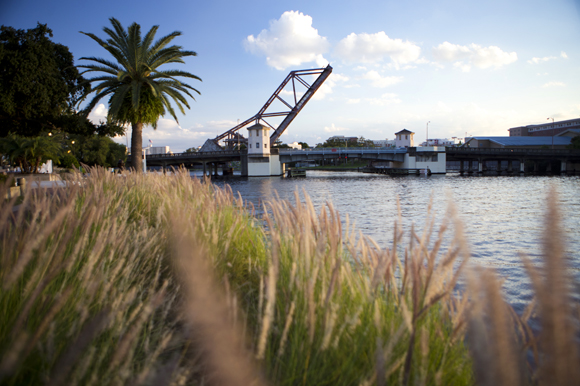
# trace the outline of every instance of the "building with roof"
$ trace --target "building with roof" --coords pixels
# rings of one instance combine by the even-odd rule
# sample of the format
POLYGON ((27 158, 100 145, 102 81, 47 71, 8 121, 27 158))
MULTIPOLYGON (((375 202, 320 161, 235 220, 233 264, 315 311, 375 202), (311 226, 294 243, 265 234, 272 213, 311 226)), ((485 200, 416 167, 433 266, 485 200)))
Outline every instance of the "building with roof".
POLYGON ((404 148, 414 147, 414 141, 413 137, 415 133, 405 129, 404 129, 396 133, 395 133, 395 146, 398 147, 406 147, 404 148))
POLYGON ((515 136, 505 137, 490 137, 478 136, 476 137, 468 137, 464 146, 475 148, 497 148, 532 149, 548 148, 559 149, 566 149, 568 145, 570 145, 572 137, 564 136, 519 137, 515 136))
POLYGON ((510 137, 517 136, 554 136, 571 129, 580 129, 580 117, 575 119, 573 119, 555 122, 549 122, 541 124, 522 126, 512 128, 508 129, 510 137))

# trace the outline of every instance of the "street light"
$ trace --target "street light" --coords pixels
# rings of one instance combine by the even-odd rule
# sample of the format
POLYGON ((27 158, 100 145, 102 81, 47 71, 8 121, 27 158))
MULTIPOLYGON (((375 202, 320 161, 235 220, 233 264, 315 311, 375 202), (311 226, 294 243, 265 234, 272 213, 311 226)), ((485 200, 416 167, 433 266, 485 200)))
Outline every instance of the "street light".
MULTIPOLYGON (((554 132, 552 131, 552 149, 554 149, 554 132)), ((552 126, 552 130, 555 130, 554 129, 554 118, 548 118, 546 119, 549 120, 551 119, 553 124, 552 126)))
POLYGON ((429 146, 428 141, 428 126, 430 122, 429 120, 426 125, 426 146, 429 146))

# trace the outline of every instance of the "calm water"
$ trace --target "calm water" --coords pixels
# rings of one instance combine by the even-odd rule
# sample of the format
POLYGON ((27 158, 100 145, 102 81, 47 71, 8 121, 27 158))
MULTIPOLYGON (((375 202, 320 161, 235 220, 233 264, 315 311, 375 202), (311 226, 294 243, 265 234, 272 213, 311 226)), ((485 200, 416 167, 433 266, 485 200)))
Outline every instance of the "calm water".
MULTIPOLYGON (((235 192, 240 192, 243 198, 258 206, 262 202, 277 196, 294 202, 294 191, 306 191, 317 209, 330 200, 340 213, 343 221, 348 213, 351 223, 356 221, 356 228, 384 247, 391 246, 394 222, 397 216, 397 199, 400 200, 404 229, 408 231, 413 224, 420 234, 423 230, 430 199, 433 198, 433 209, 439 225, 449 205, 453 205, 462 221, 471 250, 472 261, 495 268, 499 274, 507 279, 504 288, 508 301, 518 309, 532 297, 530 285, 519 254, 525 253, 535 263, 541 263, 541 241, 547 200, 557 200, 563 215, 563 227, 565 235, 565 249, 571 259, 571 272, 576 280, 580 281, 580 177, 537 176, 515 177, 464 177, 456 175, 422 177, 416 176, 393 177, 359 173, 307 171, 307 178, 233 178, 226 181, 215 181, 218 186, 229 184, 235 192), (558 193, 557 197, 549 197, 550 187, 555 187, 558 193)), ((408 243, 408 233, 405 239, 408 243)))

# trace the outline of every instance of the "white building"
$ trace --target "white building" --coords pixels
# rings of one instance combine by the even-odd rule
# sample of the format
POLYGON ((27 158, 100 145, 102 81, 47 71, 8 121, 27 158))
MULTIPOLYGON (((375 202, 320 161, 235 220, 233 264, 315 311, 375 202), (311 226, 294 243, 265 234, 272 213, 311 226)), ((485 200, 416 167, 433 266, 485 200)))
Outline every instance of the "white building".
POLYGON ((156 147, 149 147, 145 148, 148 149, 147 152, 148 155, 159 154, 170 154, 170 147, 168 146, 160 146, 156 147))
POLYGON ((428 139, 428 143, 423 142, 420 146, 430 146, 428 147, 437 146, 449 146, 447 147, 457 146, 461 143, 463 143, 461 138, 455 137, 450 137, 452 138, 436 139, 428 139))
POLYGON ((278 176, 283 174, 282 166, 276 149, 275 154, 271 154, 269 128, 258 123, 257 124, 248 128, 248 151, 247 155, 248 159, 248 176, 278 176))
POLYGON ((289 146, 289 147, 293 149, 300 150, 302 149, 302 145, 301 145, 297 142, 296 141, 287 145, 289 146))
POLYGON ((406 129, 404 129, 394 134, 396 135, 395 136, 395 146, 398 147, 406 147, 404 148, 414 147, 414 138, 413 140, 414 133, 406 129))

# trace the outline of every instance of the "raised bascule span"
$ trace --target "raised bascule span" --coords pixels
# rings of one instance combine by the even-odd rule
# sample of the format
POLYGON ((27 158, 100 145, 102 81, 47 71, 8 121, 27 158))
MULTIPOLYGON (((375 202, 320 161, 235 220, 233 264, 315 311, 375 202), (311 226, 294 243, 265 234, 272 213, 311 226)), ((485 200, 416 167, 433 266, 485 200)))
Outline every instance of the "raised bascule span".
POLYGON ((306 104, 329 76, 332 72, 332 68, 329 64, 326 68, 321 68, 291 71, 285 79, 263 106, 258 113, 227 131, 213 139, 208 139, 200 150, 201 152, 210 151, 215 151, 231 149, 240 137, 238 131, 252 124, 262 124, 274 130, 270 137, 270 147, 275 143, 306 104), (291 84, 293 101, 289 102, 281 97, 281 92, 286 89, 291 84), (280 102, 287 108, 282 111, 269 111, 276 100, 280 102), (268 118, 273 118, 275 117, 285 117, 277 127, 268 122, 268 118), (306 76, 319 75, 311 85, 305 79, 306 76), (297 98, 303 88, 307 88, 301 98, 297 98), (221 141, 226 141, 226 146, 219 145, 221 141))

